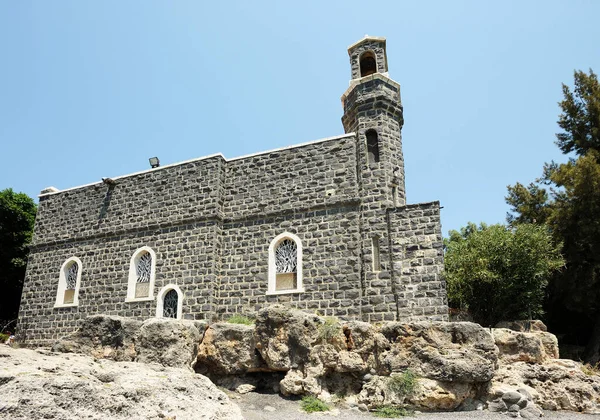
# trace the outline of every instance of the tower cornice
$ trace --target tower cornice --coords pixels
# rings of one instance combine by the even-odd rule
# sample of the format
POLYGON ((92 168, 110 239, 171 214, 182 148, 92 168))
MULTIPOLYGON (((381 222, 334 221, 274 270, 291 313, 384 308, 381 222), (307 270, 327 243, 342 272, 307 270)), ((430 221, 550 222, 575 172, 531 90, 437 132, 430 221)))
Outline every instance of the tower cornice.
POLYGON ((359 79, 354 79, 350 81, 350 84, 346 91, 342 94, 341 99, 342 105, 344 109, 346 109, 345 104, 347 99, 355 89, 359 86, 367 83, 373 81, 380 80, 392 86, 397 89, 398 95, 398 100, 400 103, 400 84, 387 76, 387 74, 379 73, 375 73, 368 76, 363 77, 359 79))

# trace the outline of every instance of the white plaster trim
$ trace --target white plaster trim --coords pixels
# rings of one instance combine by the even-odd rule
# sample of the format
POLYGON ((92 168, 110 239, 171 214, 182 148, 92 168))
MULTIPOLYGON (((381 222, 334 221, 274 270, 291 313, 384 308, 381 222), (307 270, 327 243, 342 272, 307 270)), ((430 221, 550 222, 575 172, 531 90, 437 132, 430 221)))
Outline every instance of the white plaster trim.
POLYGON ((127 298, 126 297, 125 302, 141 302, 150 301, 154 301, 155 298, 153 297, 147 297, 145 298, 127 298))
POLYGON ((153 249, 147 246, 143 246, 135 251, 131 257, 128 276, 128 284, 126 302, 132 302, 152 300, 154 299, 154 289, 156 268, 156 254, 153 249), (136 269, 139 255, 147 251, 151 256, 152 261, 149 285, 149 295, 142 298, 135 298, 135 289, 137 281, 137 271, 136 269))
POLYGON ((275 295, 295 293, 299 293, 304 292, 303 283, 303 272, 302 268, 303 264, 303 252, 302 243, 299 237, 289 232, 284 232, 273 239, 270 244, 268 250, 268 284, 267 295, 275 295), (296 243, 297 249, 297 263, 296 282, 297 284, 295 289, 283 290, 276 290, 276 276, 275 249, 280 242, 285 239, 291 239, 296 243))
MULTIPOLYGON (((352 137, 356 134, 353 132, 345 134, 316 140, 289 146, 269 150, 241 156, 229 159, 225 158, 222 153, 213 154, 180 162, 164 165, 156 168, 152 168, 124 175, 109 178, 116 180, 164 169, 189 163, 196 162, 216 157, 221 157, 226 162, 252 157, 264 154, 296 148, 318 143, 352 137)), ((101 184, 104 183, 101 181, 86 184, 52 192, 42 193, 38 194, 38 198, 45 197, 65 192, 101 184)))
POLYGON ((76 257, 70 257, 63 263, 60 269, 59 276, 59 280, 58 284, 57 291, 54 308, 74 307, 78 306, 78 295, 80 287, 81 282, 82 270, 82 263, 80 259, 76 257), (68 265, 74 261, 78 266, 78 271, 73 301, 72 303, 64 303, 64 293, 66 289, 66 281, 65 270, 68 265))
POLYGON ((268 291, 267 290, 266 295, 281 295, 288 294, 301 293, 305 292, 305 289, 303 288, 301 289, 279 290, 280 291, 268 291))
POLYGON ((157 297, 156 318, 163 318, 164 300, 165 294, 171 290, 175 290, 178 295, 177 319, 182 319, 182 309, 184 294, 178 286, 174 284, 168 284, 161 289, 157 297))
POLYGON ((291 149, 298 148, 310 145, 338 139, 349 138, 356 134, 352 132, 341 135, 325 138, 320 139, 302 143, 278 148, 259 152, 241 156, 225 160, 228 162, 243 159, 260 155, 265 154, 277 152, 291 149))

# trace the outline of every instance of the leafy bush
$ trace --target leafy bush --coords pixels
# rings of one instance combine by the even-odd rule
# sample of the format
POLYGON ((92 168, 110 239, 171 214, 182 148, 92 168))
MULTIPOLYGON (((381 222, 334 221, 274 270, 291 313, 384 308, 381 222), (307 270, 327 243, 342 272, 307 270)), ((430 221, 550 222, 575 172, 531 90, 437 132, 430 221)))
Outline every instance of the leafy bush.
POLYGON ((404 396, 409 395, 414 392, 417 386, 418 382, 418 376, 414 372, 410 370, 406 370, 400 374, 395 374, 390 376, 387 385, 389 390, 397 394, 404 396))
POLYGON ((232 316, 226 321, 229 323, 235 324, 252 325, 254 324, 255 320, 249 317, 237 314, 232 316))
POLYGON ((8 338, 9 336, 8 334, 0 333, 0 344, 4 344, 8 338))
POLYGON ((313 396, 303 396, 301 403, 301 407, 304 411, 308 413, 319 412, 329 411, 330 407, 325 403, 317 398, 313 396))
POLYGON ((324 323, 319 326, 319 338, 323 341, 327 342, 332 340, 336 336, 341 334, 342 329, 339 320, 335 317, 327 317, 324 319, 324 323))
POLYGON ((388 406, 382 406, 377 408, 373 412, 376 417, 389 418, 396 418, 400 417, 409 416, 413 414, 413 413, 402 407, 388 406))
POLYGON ((482 224, 478 227, 470 222, 467 227, 462 228, 460 232, 450 231, 450 239, 445 239, 445 276, 448 288, 448 295, 451 306, 469 310, 475 321, 485 326, 492 326, 502 320, 530 319, 541 316, 543 312, 542 307, 546 286, 550 275, 564 265, 564 261, 559 251, 560 245, 554 244, 546 227, 529 224, 525 224, 509 227, 498 224, 489 226, 482 224))

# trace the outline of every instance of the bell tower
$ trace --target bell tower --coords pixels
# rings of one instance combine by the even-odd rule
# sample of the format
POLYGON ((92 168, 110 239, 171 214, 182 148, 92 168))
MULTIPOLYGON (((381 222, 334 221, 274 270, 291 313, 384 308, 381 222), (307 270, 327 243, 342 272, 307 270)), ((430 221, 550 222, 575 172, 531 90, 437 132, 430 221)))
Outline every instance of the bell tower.
POLYGON ((361 316, 363 321, 374 322, 399 319, 400 266, 395 263, 393 237, 391 233, 392 213, 406 206, 403 156, 401 140, 401 131, 403 123, 403 109, 401 104, 400 85, 389 77, 385 38, 366 36, 348 48, 351 70, 350 85, 341 98, 344 111, 342 122, 346 133, 356 133, 356 143, 358 186, 361 199, 360 211, 361 259, 361 316))
POLYGON ((351 68, 351 84, 341 98, 344 111, 342 122, 346 133, 355 132, 357 136, 360 173, 364 195, 371 197, 386 208, 406 205, 405 190, 404 165, 401 140, 401 131, 403 124, 403 110, 400 93, 400 85, 389 77, 385 38, 366 36, 348 48, 351 68))

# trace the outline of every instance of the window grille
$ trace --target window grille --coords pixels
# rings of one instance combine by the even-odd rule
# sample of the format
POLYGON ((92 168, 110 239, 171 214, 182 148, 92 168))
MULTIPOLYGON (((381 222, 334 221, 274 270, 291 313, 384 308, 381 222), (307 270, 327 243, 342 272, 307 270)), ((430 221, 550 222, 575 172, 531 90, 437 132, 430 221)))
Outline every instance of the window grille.
POLYGON ((377 132, 373 130, 369 130, 366 134, 367 141, 368 163, 371 164, 379 162, 380 158, 379 144, 377 132))
POLYGON ((139 259, 136 267, 137 277, 137 283, 146 283, 150 281, 152 262, 152 258, 149 252, 145 252, 139 259))
POLYGON ((77 280, 79 265, 75 262, 74 262, 67 268, 65 277, 66 281, 66 289, 75 289, 77 280))
POLYGON ((292 239, 284 239, 277 247, 275 251, 276 279, 276 290, 282 290, 295 289, 297 286, 297 278, 296 276, 298 259, 297 258, 297 245, 292 239))
POLYGON ((172 289, 165 294, 163 302, 163 318, 177 318, 178 304, 178 293, 172 289))

